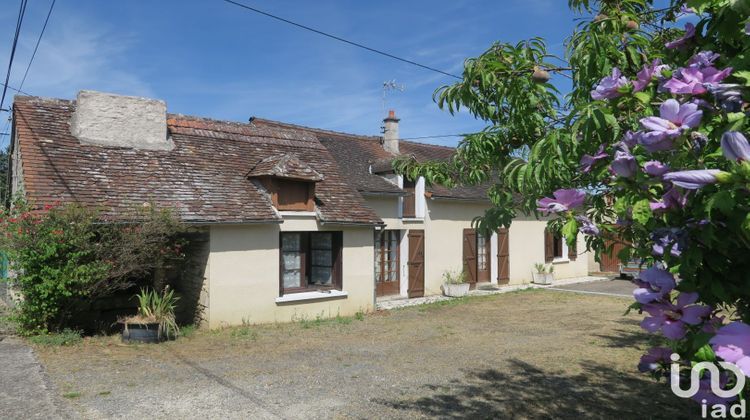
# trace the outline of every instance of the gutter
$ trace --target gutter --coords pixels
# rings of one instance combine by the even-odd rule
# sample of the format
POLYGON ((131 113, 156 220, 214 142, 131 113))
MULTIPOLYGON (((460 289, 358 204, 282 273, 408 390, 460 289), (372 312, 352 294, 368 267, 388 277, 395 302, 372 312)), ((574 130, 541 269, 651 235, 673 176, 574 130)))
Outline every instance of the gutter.
POLYGON ((387 196, 400 197, 408 195, 407 193, 402 191, 394 192, 388 192, 384 191, 380 192, 376 191, 359 191, 360 195, 365 196, 387 196))

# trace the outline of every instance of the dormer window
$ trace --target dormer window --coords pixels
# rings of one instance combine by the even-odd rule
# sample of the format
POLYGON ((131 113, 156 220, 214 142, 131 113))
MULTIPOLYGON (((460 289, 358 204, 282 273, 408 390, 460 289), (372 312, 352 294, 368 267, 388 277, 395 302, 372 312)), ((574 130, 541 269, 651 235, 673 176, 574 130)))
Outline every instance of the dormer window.
POLYGON ((273 205, 278 211, 314 211, 315 184, 323 180, 322 175, 301 161, 295 155, 285 154, 266 158, 258 162, 248 173, 248 178, 257 179, 263 186, 269 194, 273 205))

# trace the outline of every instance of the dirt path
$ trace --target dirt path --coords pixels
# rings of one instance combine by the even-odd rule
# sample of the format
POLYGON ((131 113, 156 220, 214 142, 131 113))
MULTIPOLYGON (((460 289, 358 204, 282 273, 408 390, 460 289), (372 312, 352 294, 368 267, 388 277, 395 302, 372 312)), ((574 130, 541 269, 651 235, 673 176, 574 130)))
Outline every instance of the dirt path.
POLYGON ((629 299, 538 290, 470 299, 464 303, 443 303, 368 315, 363 320, 347 319, 328 321, 307 320, 292 324, 237 328, 214 332, 200 332, 176 342, 147 346, 123 346, 114 338, 92 339, 73 347, 40 349, 41 358, 61 391, 77 397, 70 399, 84 418, 404 418, 427 417, 452 418, 686 418, 698 414, 698 406, 674 397, 666 386, 636 372, 635 365, 649 338, 639 331, 637 315, 622 316, 629 299))

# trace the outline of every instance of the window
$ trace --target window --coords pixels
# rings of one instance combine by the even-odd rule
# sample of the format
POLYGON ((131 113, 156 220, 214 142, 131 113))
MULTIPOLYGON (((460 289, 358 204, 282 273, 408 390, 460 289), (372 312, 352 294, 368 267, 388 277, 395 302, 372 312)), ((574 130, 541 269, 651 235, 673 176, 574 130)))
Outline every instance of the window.
POLYGON ((489 253, 489 243, 485 237, 481 234, 477 232, 477 269, 480 271, 485 271, 489 270, 489 263, 488 259, 489 253))
POLYGON ((325 289, 341 289, 341 254, 342 232, 282 232, 280 238, 280 294, 325 289))
POLYGON ((270 193, 274 207, 281 211, 314 211, 314 183, 301 181, 278 179, 266 179, 264 185, 270 193))
POLYGON ((383 230, 381 231, 375 231, 375 278, 377 283, 394 282, 399 282, 399 250, 400 232, 396 230, 383 230))
POLYGON ((556 259, 562 259, 565 255, 564 248, 563 250, 564 245, 564 241, 562 237, 558 235, 554 235, 553 240, 553 258, 556 259))
POLYGON ((403 178, 403 189, 406 194, 403 198, 403 202, 402 217, 407 218, 412 218, 416 217, 416 182, 403 178))

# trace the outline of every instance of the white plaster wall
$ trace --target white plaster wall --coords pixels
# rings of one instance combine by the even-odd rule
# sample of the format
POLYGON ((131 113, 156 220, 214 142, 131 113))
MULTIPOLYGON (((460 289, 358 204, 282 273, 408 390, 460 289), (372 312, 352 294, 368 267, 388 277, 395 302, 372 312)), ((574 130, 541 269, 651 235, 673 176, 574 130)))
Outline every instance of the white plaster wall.
MULTIPOLYGON (((534 263, 544 263, 544 234, 546 226, 546 221, 532 218, 517 218, 512 222, 509 233, 510 269, 510 284, 531 283, 534 263)), ((576 261, 565 261, 553 262, 555 278, 559 279, 584 276, 588 275, 588 254, 578 255, 576 261)), ((578 235, 577 241, 577 248, 580 252, 585 249, 585 242, 582 235, 578 235)))
POLYGON ((208 324, 211 329, 244 322, 255 323, 288 322, 303 318, 312 319, 318 316, 329 317, 354 315, 357 311, 371 311, 374 299, 373 268, 373 230, 369 227, 349 227, 319 226, 313 218, 287 218, 282 225, 219 225, 210 227, 211 249, 209 260, 208 324), (295 230, 343 230, 342 271, 343 290, 348 293, 348 297, 323 301, 298 302, 278 305, 275 300, 279 295, 279 232, 295 230))

